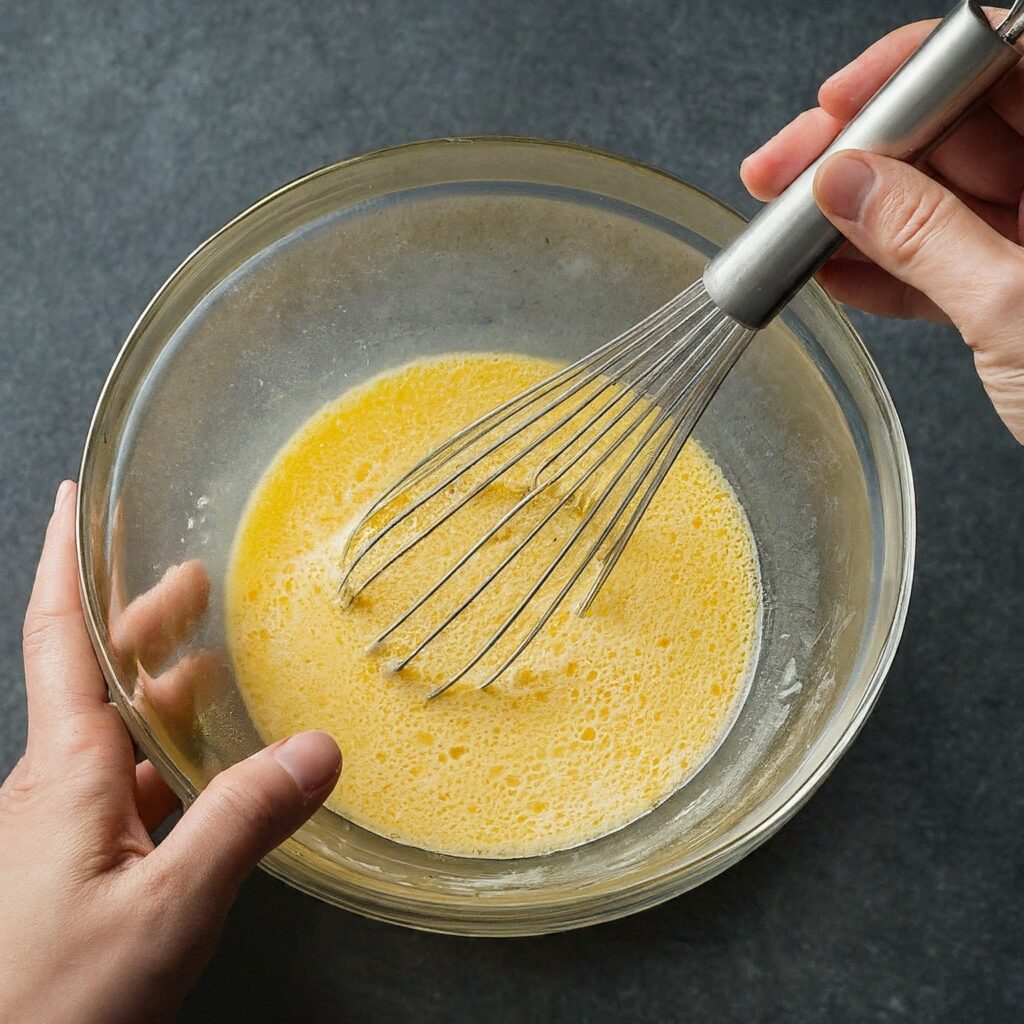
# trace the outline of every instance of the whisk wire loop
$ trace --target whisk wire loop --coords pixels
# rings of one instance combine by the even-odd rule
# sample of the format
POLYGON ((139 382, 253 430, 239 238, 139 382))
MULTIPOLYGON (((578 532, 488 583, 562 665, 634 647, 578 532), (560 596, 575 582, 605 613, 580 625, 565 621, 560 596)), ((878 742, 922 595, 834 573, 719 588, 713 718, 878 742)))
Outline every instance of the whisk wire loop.
MULTIPOLYGON (((628 402, 602 430, 597 440, 607 435, 643 401, 658 401, 660 391, 647 400, 640 389, 651 381, 669 364, 678 357, 682 344, 677 344, 654 363, 637 379, 632 388, 621 388, 605 404, 599 412, 585 423, 550 456, 534 473, 527 493, 511 508, 409 608, 374 640, 371 648, 379 645, 433 597, 490 541, 502 531, 522 510, 564 478, 590 451, 590 447, 580 446, 575 456, 552 477, 541 484, 540 480, 544 472, 591 430, 618 404, 628 397, 628 402)), ((597 462, 588 476, 601 467, 614 452, 614 447, 606 451, 597 462)), ((584 482, 585 478, 578 482, 563 499, 560 506, 568 502, 584 482)), ((545 526, 549 519, 544 519, 540 525, 545 526)))
POLYGON ((578 522, 497 627, 476 648, 472 656, 428 695, 435 698, 466 677, 508 636, 513 650, 494 668, 485 668, 481 689, 498 679, 538 635, 596 559, 601 568, 577 611, 586 614, 601 590, 708 401, 753 333, 720 313, 699 281, 605 345, 483 416, 426 456, 371 505, 349 536, 343 556, 344 572, 338 596, 350 602, 416 547, 506 475, 527 469, 525 491, 374 639, 371 650, 386 644, 431 602, 440 601, 446 588, 544 494, 555 498, 469 590, 390 666, 399 673, 444 633, 551 527, 557 515, 596 485, 594 498, 584 502, 578 522), (550 602, 541 594, 560 568, 567 576, 550 602), (380 545, 390 535, 397 542, 390 552, 380 545), (390 510, 394 512, 380 527, 373 524, 390 510), (531 611, 538 598, 544 603, 535 617, 531 611))
POLYGON ((579 615, 586 614, 612 572, 673 463, 678 456, 701 414, 752 337, 754 332, 739 325, 732 324, 721 347, 722 356, 712 355, 702 368, 702 373, 709 373, 707 382, 696 387, 700 397, 700 404, 693 402, 683 414, 677 432, 677 443, 661 466, 604 559, 598 576, 579 608, 579 615))
MULTIPOLYGON (((514 610, 466 665, 431 693, 430 697, 437 696, 459 681, 484 658, 518 620, 524 611, 555 572, 599 513, 640 454, 671 420, 685 393, 686 372, 696 353, 687 351, 685 338, 676 348, 674 355, 684 354, 682 361, 667 377, 644 413, 625 430, 528 534, 476 588, 423 640, 407 655, 393 666, 397 672, 404 668, 463 613, 531 543, 565 506, 649 417, 654 416, 643 435, 596 500, 591 505, 569 539, 514 610), (666 406, 659 403, 666 395, 674 395, 666 406)), ((657 459, 657 452, 644 467, 637 482, 627 495, 565 589, 553 603, 538 626, 508 661, 482 684, 481 688, 491 684, 512 662, 548 620, 604 542, 611 528, 630 502, 657 459)), ((576 454, 574 461, 579 461, 592 446, 576 454)), ((663 451, 671 432, 667 432, 658 452, 663 451)))
POLYGON ((593 519, 597 511, 612 494, 627 472, 633 461, 658 434, 667 422, 672 424, 645 463, 639 474, 598 536, 556 596, 512 652, 480 685, 481 690, 487 688, 502 675, 533 641, 564 601, 593 560, 653 469, 660 464, 663 468, 650 490, 651 498, 690 434, 683 421, 675 419, 681 407, 686 405, 687 391, 682 388, 651 425, 627 462, 618 470, 585 520, 581 522, 559 554, 495 635, 470 663, 443 686, 436 689, 430 696, 438 695, 465 675, 497 642, 501 636, 518 618, 565 558, 593 519))
POLYGON ((438 470, 508 420, 577 375, 570 366, 472 424, 415 466, 365 513, 350 536, 341 560, 349 563, 339 587, 339 595, 344 605, 443 523, 443 516, 392 554, 356 587, 351 586, 353 573, 369 553, 394 530, 474 468, 555 409, 563 405, 597 379, 604 377, 605 381, 595 392, 587 396, 582 408, 573 408, 522 451, 500 465, 470 490, 448 512, 449 516, 463 508, 522 459, 543 444, 640 361, 658 348, 669 334, 683 324, 688 317, 711 305, 699 286, 694 286, 668 302, 661 308, 596 352, 574 364, 583 377, 530 417, 494 440, 467 463, 443 479, 401 511, 369 539, 349 561, 350 548, 372 518, 430 473, 438 470), (618 371, 618 378, 608 373, 620 359, 632 352, 632 357, 618 371), (515 404, 533 391, 535 397, 519 406, 515 404), (592 358, 603 353, 608 357, 603 360, 592 358))

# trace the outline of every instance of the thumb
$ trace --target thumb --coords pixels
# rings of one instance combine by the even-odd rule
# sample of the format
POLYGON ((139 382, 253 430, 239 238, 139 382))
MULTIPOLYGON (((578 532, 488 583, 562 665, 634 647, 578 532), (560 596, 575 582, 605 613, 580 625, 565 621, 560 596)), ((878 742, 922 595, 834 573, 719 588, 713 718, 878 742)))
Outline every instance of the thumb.
POLYGON ((1024 251, 989 226, 945 187, 911 166, 896 160, 863 152, 845 151, 828 158, 817 171, 814 184, 815 198, 822 211, 858 250, 890 274, 926 296, 949 316, 975 354, 977 368, 998 412, 1018 439, 1024 440, 1024 392, 1019 383, 1024 375, 1024 347, 1020 339, 1019 312, 1024 304, 1024 251))
POLYGON ((206 906, 230 903, 239 885, 261 859, 289 836, 313 814, 336 784, 342 763, 338 746, 326 732, 302 732, 268 747, 217 775, 189 808, 167 838, 145 860, 150 869, 168 877, 179 891, 189 892, 206 906))

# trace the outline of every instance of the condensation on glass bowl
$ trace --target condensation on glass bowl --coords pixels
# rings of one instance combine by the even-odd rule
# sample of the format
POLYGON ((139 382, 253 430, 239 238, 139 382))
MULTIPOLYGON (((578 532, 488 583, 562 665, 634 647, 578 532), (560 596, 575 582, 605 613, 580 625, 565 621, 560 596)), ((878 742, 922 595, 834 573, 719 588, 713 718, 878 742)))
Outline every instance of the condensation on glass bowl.
MULTIPOLYGON (((189 257, 147 308, 118 358, 97 410, 83 461, 79 516, 83 587, 90 625, 115 701, 142 749, 188 800, 217 772, 261 745, 229 674, 191 680, 195 692, 169 699, 151 682, 183 655, 223 651, 222 584, 232 537, 250 491, 279 447, 317 408, 360 381, 416 357, 456 350, 514 350, 570 360, 624 329, 698 277, 706 258, 738 231, 742 220, 709 196, 665 174, 616 157, 560 144, 504 138, 423 142, 328 167, 282 189, 235 220, 189 257), (115 648, 125 604, 156 585, 168 568, 193 557, 204 561, 212 582, 211 606, 171 657, 154 666, 128 641, 115 648)), ((736 861, 779 827, 820 783, 857 732, 879 692, 903 624, 912 572, 914 536, 911 474, 902 432, 878 372, 849 324, 817 287, 809 286, 783 317, 754 341, 712 403, 697 432, 737 491, 755 534, 765 596, 761 640, 750 693, 729 734, 698 775, 659 808, 613 835, 570 851, 516 861, 453 858, 396 845, 323 810, 264 863, 268 870, 310 893, 369 916, 437 931, 510 936, 576 927, 645 908, 692 887, 736 861)))

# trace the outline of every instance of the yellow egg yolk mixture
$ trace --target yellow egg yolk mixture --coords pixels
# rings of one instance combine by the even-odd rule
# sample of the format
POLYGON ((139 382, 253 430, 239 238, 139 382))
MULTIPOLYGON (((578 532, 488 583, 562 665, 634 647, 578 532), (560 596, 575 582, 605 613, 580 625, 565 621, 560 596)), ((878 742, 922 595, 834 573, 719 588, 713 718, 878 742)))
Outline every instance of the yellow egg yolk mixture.
MULTIPOLYGON (((558 613, 506 673, 485 691, 463 682, 429 702, 425 695, 473 651, 458 651, 458 635, 422 666, 391 673, 385 652, 366 650, 373 638, 450 566, 459 551, 442 541, 344 610, 336 600, 343 549, 356 518, 403 472, 451 434, 558 368, 547 360, 512 354, 456 354, 406 365, 358 386, 314 415, 285 446, 256 487, 237 532, 227 582, 226 615, 229 650, 252 719, 267 742, 309 728, 333 734, 343 751, 344 771, 327 807, 368 830, 406 844, 447 854, 501 858, 537 855, 578 845, 619 829, 664 801, 698 770, 726 732, 746 690, 759 622, 760 592, 753 540, 744 513, 721 472, 697 442, 690 440, 673 466, 589 614, 558 613)), ((501 577, 479 599, 481 622, 500 623, 514 603, 501 577)), ((493 524, 496 510, 483 500, 468 507, 458 530, 464 547, 493 524)), ((442 617, 428 605, 418 630, 425 635, 442 617)))

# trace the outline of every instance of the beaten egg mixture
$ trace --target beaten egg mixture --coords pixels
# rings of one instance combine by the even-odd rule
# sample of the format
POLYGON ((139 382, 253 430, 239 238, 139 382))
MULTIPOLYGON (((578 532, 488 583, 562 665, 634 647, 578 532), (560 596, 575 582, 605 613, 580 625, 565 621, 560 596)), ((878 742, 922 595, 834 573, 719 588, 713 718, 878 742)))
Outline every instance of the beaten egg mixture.
MULTIPOLYGON (((760 595, 754 545, 744 513, 718 467, 694 440, 686 444, 589 614, 558 613, 510 670, 484 691, 462 682, 430 702, 425 695, 456 667, 458 636, 430 658, 399 673, 389 672, 387 652, 366 650, 375 635, 443 573, 459 550, 441 541, 343 610, 336 599, 344 547, 355 519, 393 480, 449 435, 558 368, 545 360, 520 355, 458 354, 409 364, 360 385, 314 415, 280 451, 251 497, 234 542, 226 596, 228 641, 238 681, 254 723, 268 742, 300 730, 321 728, 336 737, 345 758, 340 782, 326 804, 338 814, 391 840, 447 854, 499 858, 531 856, 579 845, 622 827, 661 803, 694 774, 723 737, 745 694, 758 627, 760 595)), ((500 623, 516 600, 502 577, 478 599, 483 622, 500 623)), ((484 501, 468 505, 458 531, 465 547, 493 523, 496 510, 484 501)), ((425 606, 420 632, 441 621, 441 611, 425 606)))

